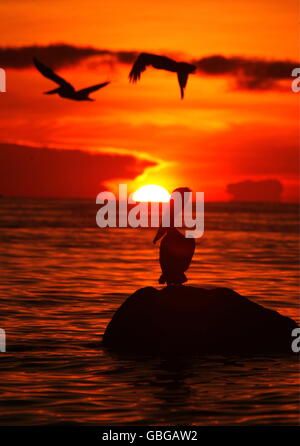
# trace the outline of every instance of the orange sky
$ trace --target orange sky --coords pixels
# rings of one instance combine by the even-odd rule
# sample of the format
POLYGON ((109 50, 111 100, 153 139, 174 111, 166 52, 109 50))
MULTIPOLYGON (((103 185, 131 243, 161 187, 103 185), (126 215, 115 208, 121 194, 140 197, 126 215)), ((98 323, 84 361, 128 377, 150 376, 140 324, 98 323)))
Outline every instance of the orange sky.
MULTIPOLYGON (((41 92, 54 88, 53 84, 28 66, 23 69, 7 69, 7 93, 0 94, 1 119, 0 124, 0 143, 24 144, 33 147, 80 149, 117 154, 127 160, 129 153, 142 161, 140 175, 134 180, 123 172, 118 161, 110 178, 103 178, 99 171, 99 186, 104 184, 114 188, 120 180, 128 179, 131 189, 147 183, 157 183, 170 189, 185 185, 204 192, 208 200, 227 200, 226 184, 247 179, 257 180, 273 178, 280 180, 284 187, 284 200, 293 201, 297 197, 298 165, 298 96, 290 91, 289 82, 283 82, 280 87, 263 90, 245 90, 236 87, 234 78, 222 76, 190 76, 185 100, 181 102, 175 74, 148 68, 137 85, 129 85, 127 77, 131 65, 100 60, 96 57, 82 60, 80 64, 60 68, 59 72, 79 88, 111 79, 111 85, 93 95, 95 103, 76 103, 53 96, 44 96, 41 92)), ((96 0, 77 1, 61 0, 48 1, 14 0, 0 5, 1 23, 1 45, 11 47, 65 43, 76 46, 89 46, 110 50, 147 51, 159 54, 170 54, 187 61, 217 54, 267 60, 298 61, 298 2, 293 0, 259 1, 195 0, 158 2, 147 0, 132 1, 111 0, 107 3, 96 0)))

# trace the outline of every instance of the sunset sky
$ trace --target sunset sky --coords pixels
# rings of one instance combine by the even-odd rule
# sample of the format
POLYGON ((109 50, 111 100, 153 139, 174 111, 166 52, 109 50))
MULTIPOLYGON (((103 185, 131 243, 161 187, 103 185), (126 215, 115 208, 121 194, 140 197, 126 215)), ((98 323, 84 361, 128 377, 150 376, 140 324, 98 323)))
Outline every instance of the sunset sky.
POLYGON ((0 4, 1 32, 0 65, 7 73, 7 93, 0 93, 0 193, 5 195, 70 196, 94 197, 104 188, 116 189, 119 182, 128 182, 132 191, 145 184, 159 184, 171 190, 179 186, 188 186, 197 191, 205 191, 206 200, 229 200, 226 185, 246 180, 277 179, 283 184, 283 201, 296 201, 298 192, 298 95, 291 92, 290 66, 299 66, 298 29, 298 0, 266 0, 187 0, 183 2, 176 0, 110 0, 106 2, 97 0, 51 0, 13 0, 0 4), (148 68, 137 85, 128 84, 128 73, 137 54, 143 51, 166 55, 198 65, 198 73, 190 76, 183 101, 181 102, 176 74, 148 68), (92 95, 96 102, 77 103, 54 96, 45 96, 42 92, 55 88, 55 84, 41 76, 32 65, 33 54, 79 88, 109 80, 112 84, 92 95))

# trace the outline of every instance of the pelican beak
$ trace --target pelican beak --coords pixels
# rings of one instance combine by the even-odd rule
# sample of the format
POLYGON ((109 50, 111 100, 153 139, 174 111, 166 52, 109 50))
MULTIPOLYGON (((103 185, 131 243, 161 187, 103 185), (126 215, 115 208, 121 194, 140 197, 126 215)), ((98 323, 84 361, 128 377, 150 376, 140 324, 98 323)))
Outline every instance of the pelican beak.
POLYGON ((154 244, 164 236, 167 230, 167 228, 165 227, 160 227, 158 230, 156 235, 154 239, 153 240, 153 244, 154 244))
POLYGON ((61 89, 59 88, 61 87, 57 88, 56 89, 45 92, 43 93, 48 95, 52 94, 59 93, 57 92, 61 89))

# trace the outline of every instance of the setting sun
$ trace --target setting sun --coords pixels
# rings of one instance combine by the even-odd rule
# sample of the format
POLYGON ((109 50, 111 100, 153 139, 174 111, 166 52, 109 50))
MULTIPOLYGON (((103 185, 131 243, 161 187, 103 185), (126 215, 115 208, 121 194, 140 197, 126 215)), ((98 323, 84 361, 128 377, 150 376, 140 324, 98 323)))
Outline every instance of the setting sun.
POLYGON ((135 201, 144 202, 168 202, 170 198, 170 194, 169 193, 164 187, 157 185, 145 185, 141 187, 138 190, 133 193, 133 198, 135 201))

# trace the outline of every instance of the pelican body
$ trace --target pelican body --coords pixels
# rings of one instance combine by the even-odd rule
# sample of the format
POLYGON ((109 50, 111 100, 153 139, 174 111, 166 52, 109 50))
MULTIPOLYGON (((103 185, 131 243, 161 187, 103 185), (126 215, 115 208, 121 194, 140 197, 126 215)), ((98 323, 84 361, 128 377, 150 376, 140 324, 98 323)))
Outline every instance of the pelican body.
MULTIPOLYGON (((162 273, 158 282, 161 284, 167 283, 167 285, 179 285, 188 281, 184 273, 188 268, 192 259, 195 249, 195 238, 187 238, 179 231, 175 228, 164 228, 165 235, 164 235, 160 245, 160 254, 159 259, 161 267, 162 273)), ((155 242, 159 239, 156 237, 155 242)))
MULTIPOLYGON (((159 228, 153 242, 154 244, 161 239, 159 260, 162 272, 158 282, 161 284, 167 283, 167 285, 180 285, 188 281, 185 274, 191 262, 195 249, 195 238, 186 238, 178 229, 174 227, 174 207, 171 205, 171 215, 170 228, 162 227, 159 228)), ((179 188, 172 192, 179 191, 181 194, 191 190, 187 188, 179 188)))
POLYGON ((141 77, 141 73, 145 71, 148 66, 151 66, 155 68, 177 73, 177 77, 180 88, 181 98, 182 100, 184 97, 184 93, 185 89, 188 79, 189 74, 194 73, 197 67, 189 63, 183 62, 178 62, 174 60, 167 57, 148 53, 141 53, 136 60, 130 72, 129 76, 129 80, 134 83, 138 81, 141 77))

